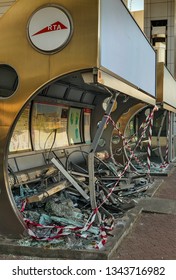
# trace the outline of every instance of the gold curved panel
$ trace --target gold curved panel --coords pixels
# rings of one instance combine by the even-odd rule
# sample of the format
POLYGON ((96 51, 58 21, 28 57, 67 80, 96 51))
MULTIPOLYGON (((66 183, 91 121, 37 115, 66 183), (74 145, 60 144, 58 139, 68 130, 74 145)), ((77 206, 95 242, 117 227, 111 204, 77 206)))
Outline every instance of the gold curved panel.
POLYGON ((142 103, 139 103, 130 108, 130 110, 126 113, 123 114, 118 121, 119 123, 120 130, 124 135, 125 129, 128 123, 132 116, 136 114, 138 111, 142 110, 142 108, 146 107, 146 104, 142 103))
POLYGON ((12 235, 14 236, 23 234, 24 226, 19 218, 19 212, 15 209, 8 190, 7 175, 7 152, 8 138, 11 132, 11 128, 17 115, 22 108, 32 96, 49 82, 61 76, 77 70, 86 69, 95 67, 97 62, 98 28, 98 0, 79 0, 75 1, 67 0, 55 0, 53 4, 57 4, 67 10, 73 21, 73 34, 69 43, 60 51, 54 54, 44 54, 36 50, 29 42, 27 34, 27 28, 29 19, 34 12, 40 7, 47 4, 52 4, 54 1, 46 0, 38 0, 32 1, 18 0, 0 20, 0 32, 1 36, 0 45, 0 64, 7 64, 13 67, 16 71, 19 77, 19 84, 17 90, 10 98, 4 99, 0 99, 0 128, 1 132, 0 137, 0 174, 1 172, 0 181, 1 190, 0 195, 0 221, 1 225, 7 225, 0 229, 0 234, 12 235))

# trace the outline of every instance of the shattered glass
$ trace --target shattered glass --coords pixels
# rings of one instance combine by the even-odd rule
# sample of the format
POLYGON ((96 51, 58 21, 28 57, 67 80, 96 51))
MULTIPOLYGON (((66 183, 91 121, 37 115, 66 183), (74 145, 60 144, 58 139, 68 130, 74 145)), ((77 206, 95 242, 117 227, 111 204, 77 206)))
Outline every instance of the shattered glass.
MULTIPOLYGON (((118 178, 123 169, 122 166, 117 166, 111 161, 106 160, 105 164, 100 163, 96 172, 95 188, 96 192, 97 205, 100 205, 98 209, 101 221, 97 223, 96 216, 96 212, 94 213, 89 202, 83 197, 71 186, 48 196, 41 197, 40 201, 29 203, 28 199, 33 196, 45 193, 48 186, 53 184, 51 176, 48 180, 43 180, 39 181, 37 177, 37 182, 21 184, 17 187, 12 188, 12 190, 16 204, 24 219, 29 236, 19 240, 19 245, 24 246, 55 248, 76 249, 94 249, 101 248, 103 244, 107 242, 107 238, 111 238, 111 231, 118 226, 125 226, 126 220, 121 220, 125 215, 126 212, 135 206, 134 197, 139 197, 146 191, 149 186, 148 178, 141 176, 136 176, 126 177, 123 175, 124 180, 120 181, 118 178), (129 179, 131 182, 129 186, 129 179)), ((88 179, 83 183, 88 185, 88 179)))

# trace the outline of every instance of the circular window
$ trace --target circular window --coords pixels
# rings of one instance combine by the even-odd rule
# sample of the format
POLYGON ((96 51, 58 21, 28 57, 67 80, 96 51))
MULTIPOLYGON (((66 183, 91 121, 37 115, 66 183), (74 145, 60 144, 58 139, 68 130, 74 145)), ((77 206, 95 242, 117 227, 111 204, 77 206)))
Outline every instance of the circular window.
POLYGON ((147 108, 145 111, 145 116, 148 116, 150 113, 150 108, 147 108))
MULTIPOLYGON (((105 99, 104 100, 102 104, 103 109, 105 112, 107 108, 111 98, 109 97, 105 99)), ((112 113, 113 112, 117 109, 117 102, 116 100, 112 109, 112 113)))
MULTIPOLYGON (((101 123, 101 122, 100 120, 97 124, 97 128, 99 128, 99 127, 101 123)), ((104 129, 108 128, 107 127, 107 124, 105 122, 104 129)))
POLYGON ((105 139, 101 138, 98 143, 98 144, 100 147, 104 147, 106 144, 106 143, 105 139))
POLYGON ((16 72, 11 66, 4 64, 0 64, 0 97, 5 98, 9 97, 16 91, 18 84, 18 76, 16 72))
POLYGON ((121 139, 120 138, 118 135, 113 135, 112 138, 112 143, 115 145, 119 144, 121 139))

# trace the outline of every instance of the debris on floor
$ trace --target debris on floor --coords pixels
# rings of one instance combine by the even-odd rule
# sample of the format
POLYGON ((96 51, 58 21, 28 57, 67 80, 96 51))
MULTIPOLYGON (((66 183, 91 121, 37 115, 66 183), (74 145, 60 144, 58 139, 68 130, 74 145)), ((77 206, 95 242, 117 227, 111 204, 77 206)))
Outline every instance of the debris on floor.
POLYGON ((122 226, 121 219, 125 216, 126 212, 136 206, 136 199, 146 195, 144 194, 152 184, 146 175, 137 174, 128 170, 125 174, 123 165, 117 165, 107 159, 104 161, 98 159, 95 165, 95 190, 96 208, 92 210, 91 200, 87 199, 91 186, 89 186, 89 176, 85 173, 72 170, 72 172, 66 171, 60 172, 60 170, 53 165, 34 171, 32 170, 16 173, 15 174, 9 166, 9 181, 16 204, 24 219, 29 236, 20 240, 19 244, 23 246, 46 246, 47 248, 56 247, 60 247, 68 249, 101 249, 106 243, 108 238, 111 238, 114 227, 122 226), (71 184, 72 177, 81 190, 71 184), (69 176, 64 174, 68 172, 69 176))

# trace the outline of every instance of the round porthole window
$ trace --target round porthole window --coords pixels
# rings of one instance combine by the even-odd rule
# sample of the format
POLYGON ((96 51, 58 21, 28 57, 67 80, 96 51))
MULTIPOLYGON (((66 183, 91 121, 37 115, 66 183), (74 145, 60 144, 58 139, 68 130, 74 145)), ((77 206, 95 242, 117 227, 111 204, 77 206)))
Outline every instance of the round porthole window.
POLYGON ((145 111, 145 116, 148 116, 150 113, 150 108, 147 108, 145 111))
POLYGON ((120 140, 120 137, 117 135, 113 135, 112 138, 112 144, 116 145, 119 144, 120 140))
MULTIPOLYGON (((107 98, 105 98, 102 104, 102 107, 105 112, 107 108, 111 98, 109 97, 107 98)), ((112 109, 112 113, 113 112, 117 109, 117 102, 116 100, 112 109)))
POLYGON ((8 98, 9 97, 16 91, 18 84, 18 76, 16 72, 11 66, 4 64, 0 64, 0 97, 4 98, 8 98))
MULTIPOLYGON (((99 128, 99 127, 101 123, 101 122, 100 120, 97 124, 97 128, 99 128)), ((107 124, 105 122, 104 129, 108 128, 107 127, 107 124)))
POLYGON ((101 138, 98 143, 98 144, 100 147, 104 147, 106 143, 105 139, 101 138))

